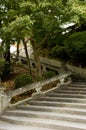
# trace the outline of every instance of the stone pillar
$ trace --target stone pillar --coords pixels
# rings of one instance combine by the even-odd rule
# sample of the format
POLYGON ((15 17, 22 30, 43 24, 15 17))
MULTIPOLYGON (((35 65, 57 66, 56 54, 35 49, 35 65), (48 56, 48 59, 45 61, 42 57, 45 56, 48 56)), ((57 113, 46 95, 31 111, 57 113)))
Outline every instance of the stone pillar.
POLYGON ((46 72, 46 66, 44 65, 42 65, 42 71, 45 72, 46 72))
POLYGON ((62 78, 60 80, 61 85, 62 84, 64 84, 64 80, 66 79, 62 78))
POLYGON ((3 111, 9 106, 10 99, 4 91, 4 88, 3 90, 4 87, 0 87, 0 114, 4 112, 3 111))

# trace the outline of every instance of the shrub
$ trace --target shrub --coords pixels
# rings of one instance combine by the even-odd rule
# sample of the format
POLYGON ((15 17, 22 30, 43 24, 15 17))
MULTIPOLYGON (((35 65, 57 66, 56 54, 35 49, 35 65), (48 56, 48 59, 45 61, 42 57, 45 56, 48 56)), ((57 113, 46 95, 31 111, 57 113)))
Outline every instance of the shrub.
POLYGON ((53 47, 51 51, 51 56, 53 57, 57 57, 63 60, 67 60, 68 58, 68 56, 65 50, 66 49, 65 46, 60 46, 56 45, 58 46, 53 47))
POLYGON ((68 39, 65 43, 66 51, 70 59, 70 61, 73 61, 71 62, 77 65, 81 65, 86 66, 86 59, 85 61, 86 55, 86 37, 85 39, 86 35, 86 31, 82 32, 78 32, 74 33, 71 35, 70 35, 68 39))
POLYGON ((44 75, 45 78, 50 78, 55 76, 57 74, 53 71, 47 71, 44 75))
POLYGON ((19 88, 23 86, 27 85, 33 82, 33 80, 31 76, 27 74, 23 74, 18 76, 17 76, 15 80, 15 88, 19 88))

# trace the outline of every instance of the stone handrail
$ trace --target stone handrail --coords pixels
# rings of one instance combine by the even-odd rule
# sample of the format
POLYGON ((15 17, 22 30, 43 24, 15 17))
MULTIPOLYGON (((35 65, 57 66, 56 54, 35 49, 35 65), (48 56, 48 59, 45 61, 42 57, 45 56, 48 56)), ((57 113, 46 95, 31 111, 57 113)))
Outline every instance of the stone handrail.
POLYGON ((53 82, 55 81, 59 81, 60 86, 61 84, 65 84, 65 78, 69 77, 71 74, 72 73, 67 73, 62 75, 56 76, 54 77, 46 80, 34 83, 31 84, 18 89, 11 91, 7 93, 6 93, 3 91, 0 92, 0 113, 2 113, 10 104, 10 100, 11 102, 12 97, 19 95, 33 89, 35 89, 36 93, 35 94, 37 95, 44 92, 41 91, 41 90, 43 86, 53 82))
MULTIPOLYGON (((46 67, 50 67, 51 66, 51 68, 53 68, 54 70, 58 70, 59 73, 62 73, 63 70, 64 69, 64 66, 62 65, 62 62, 55 59, 49 58, 48 57, 42 57, 42 56, 40 56, 40 62, 41 62, 41 65, 44 65, 46 69, 46 67), (63 68, 63 69, 62 68, 63 68), (61 70, 62 69, 62 70, 61 70)), ((74 66, 66 63, 66 64, 64 64, 66 69, 66 68, 73 73, 80 76, 85 78, 86 77, 86 69, 80 67, 74 66)), ((25 57, 19 56, 20 59, 20 61, 21 59, 27 59, 25 57)), ((33 56, 31 55, 30 60, 34 61, 34 59, 33 56)), ((15 56, 15 54, 12 54, 12 56, 15 56)))
MULTIPOLYGON (((64 62, 64 66, 63 67, 62 62, 57 60, 45 57, 40 57, 41 64, 42 63, 47 64, 48 66, 48 64, 54 67, 63 68, 64 69, 65 68, 70 71, 74 74, 75 74, 82 77, 86 78, 86 69, 84 68, 79 67, 75 66, 65 63, 64 62)), ((61 70, 61 74, 62 72, 64 70, 61 70)), ((59 71, 60 73, 60 70, 59 71)))
POLYGON ((86 69, 74 66, 67 64, 66 65, 67 69, 71 71, 72 73, 82 77, 85 78, 86 78, 86 69))
POLYGON ((44 57, 40 57, 41 64, 43 61, 44 64, 48 64, 54 67, 63 68, 65 68, 73 73, 77 75, 85 78, 86 76, 86 69, 84 68, 82 68, 68 64, 64 63, 64 67, 62 64, 62 62, 57 60, 44 57))
MULTIPOLYGON (((86 78, 86 69, 84 68, 79 67, 71 65, 67 63, 63 63, 65 64, 63 66, 62 62, 55 59, 50 58, 46 57, 40 57, 41 64, 43 64, 47 67, 50 66, 48 67, 52 66, 53 68, 53 69, 57 70, 54 68, 57 68, 59 73, 64 73, 64 70, 65 68, 70 71, 74 74, 75 74, 82 77, 86 78)), ((33 56, 31 58, 33 61, 33 56)))
POLYGON ((52 78, 43 81, 40 81, 35 83, 33 83, 29 85, 26 85, 27 86, 22 87, 12 91, 13 91, 9 92, 9 94, 8 94, 11 98, 17 95, 24 93, 33 89, 36 89, 37 92, 39 93, 41 93, 41 88, 42 88, 42 86, 46 85, 46 84, 51 83, 58 80, 62 83, 61 79, 65 79, 65 77, 68 77, 70 75, 70 73, 68 73, 60 76, 56 76, 52 78), (39 92, 38 91, 37 89, 39 89, 39 92), (40 88, 40 89, 39 89, 40 88))

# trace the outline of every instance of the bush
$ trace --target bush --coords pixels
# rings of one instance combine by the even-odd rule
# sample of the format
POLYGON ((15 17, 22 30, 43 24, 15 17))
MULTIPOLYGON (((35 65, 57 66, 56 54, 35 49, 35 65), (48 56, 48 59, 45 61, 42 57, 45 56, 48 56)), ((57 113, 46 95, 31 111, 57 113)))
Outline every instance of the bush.
POLYGON ((74 33, 70 36, 69 37, 67 41, 65 42, 66 50, 67 53, 69 57, 71 62, 77 65, 81 65, 86 66, 86 59, 85 61, 86 57, 86 37, 85 39, 86 35, 86 31, 84 32, 78 32, 74 33))
POLYGON ((50 78, 55 76, 57 74, 53 71, 47 71, 44 75, 45 78, 50 78))
POLYGON ((53 47, 51 51, 51 56, 53 57, 57 57, 63 60, 67 60, 68 58, 68 56, 65 50, 65 46, 60 46, 56 45, 58 46, 53 47))
POLYGON ((23 86, 27 85, 33 82, 33 80, 31 76, 27 74, 23 74, 18 76, 17 76, 15 80, 15 88, 19 88, 23 86))

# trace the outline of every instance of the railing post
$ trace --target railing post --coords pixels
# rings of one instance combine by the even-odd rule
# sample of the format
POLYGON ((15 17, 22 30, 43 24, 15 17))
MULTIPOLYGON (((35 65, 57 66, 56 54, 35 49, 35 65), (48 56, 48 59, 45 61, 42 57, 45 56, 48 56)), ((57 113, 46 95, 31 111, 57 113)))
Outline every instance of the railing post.
POLYGON ((7 96, 6 91, 5 93, 3 87, 0 87, 0 114, 4 112, 3 111, 9 106, 10 98, 7 96))
POLYGON ((65 78, 63 76, 60 80, 59 78, 61 84, 65 84, 64 83, 65 78))

